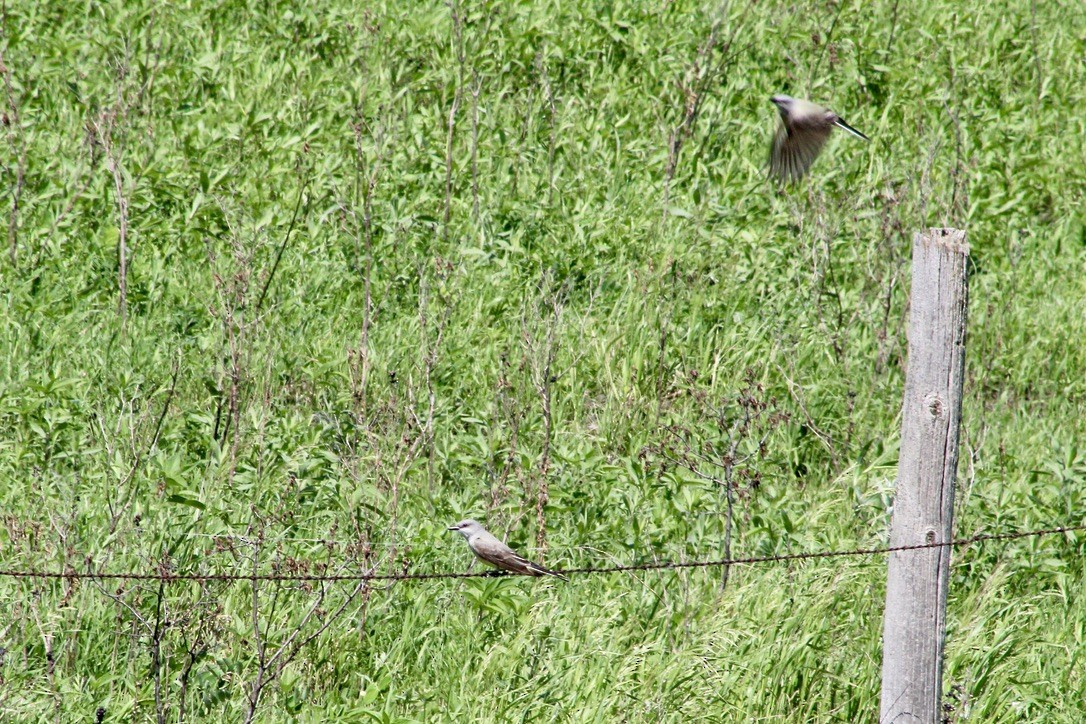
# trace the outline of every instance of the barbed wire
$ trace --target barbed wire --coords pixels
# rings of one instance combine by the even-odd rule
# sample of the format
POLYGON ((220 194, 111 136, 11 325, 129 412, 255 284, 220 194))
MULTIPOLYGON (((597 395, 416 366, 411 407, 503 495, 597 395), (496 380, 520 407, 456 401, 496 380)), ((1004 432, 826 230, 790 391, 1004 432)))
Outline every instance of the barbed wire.
MULTIPOLYGON (((125 572, 49 571, 0 569, 0 578, 82 580, 80 579, 180 582, 192 581, 203 582, 256 582, 260 581, 311 582, 399 581, 478 578, 514 575, 505 571, 491 570, 481 572, 365 573, 330 574, 178 573, 162 570, 151 573, 125 572)), ((622 572, 679 569, 689 569, 864 556, 930 549, 963 547, 977 543, 1039 537, 1086 530, 1086 524, 1022 531, 976 535, 944 542, 928 542, 915 544, 734 558, 700 561, 658 561, 606 567, 582 567, 554 571, 565 575, 602 574, 622 572)))

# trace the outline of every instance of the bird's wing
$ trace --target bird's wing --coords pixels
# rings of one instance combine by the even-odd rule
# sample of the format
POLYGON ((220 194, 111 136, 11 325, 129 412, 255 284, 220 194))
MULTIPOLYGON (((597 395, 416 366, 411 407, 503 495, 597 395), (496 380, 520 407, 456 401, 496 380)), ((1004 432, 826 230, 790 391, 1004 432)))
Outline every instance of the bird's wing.
POLYGON ((548 575, 557 577, 563 580, 569 580, 565 576, 533 562, 517 554, 510 549, 495 551, 487 559, 496 566, 501 569, 522 575, 535 576, 548 575))
POLYGON ((785 182, 799 180, 807 172, 829 137, 832 126, 800 123, 786 126, 782 121, 774 138, 770 159, 770 173, 785 182))
POLYGON ((506 544, 487 532, 484 531, 468 539, 469 546, 477 557, 503 570, 518 574, 532 576, 551 575, 568 580, 565 576, 532 562, 518 554, 506 544))
POLYGON ((511 572, 526 575, 537 576, 541 574, 535 570, 534 566, 531 562, 507 548, 503 550, 490 551, 487 559, 497 567, 511 572))

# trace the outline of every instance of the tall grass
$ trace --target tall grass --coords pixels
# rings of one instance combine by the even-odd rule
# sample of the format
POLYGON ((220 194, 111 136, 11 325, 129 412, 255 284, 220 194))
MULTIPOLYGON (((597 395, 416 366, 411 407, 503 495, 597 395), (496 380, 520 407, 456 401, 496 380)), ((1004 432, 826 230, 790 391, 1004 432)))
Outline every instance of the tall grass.
MULTIPOLYGON (((967 228, 973 251, 968 367, 956 530, 966 533, 1081 523, 1086 509, 1086 336, 1085 11, 1079 2, 764 3, 644 2, 229 2, 214 4, 15 2, 2 9, 3 182, 7 240, 0 272, 0 568, 216 573, 464 570, 470 553, 444 528, 469 514, 551 567, 821 550, 885 542, 896 466, 911 235, 931 224, 967 228), (764 169, 777 91, 826 102, 874 140, 833 139, 802 186, 774 189, 764 169)), ((6 720, 289 720, 862 721, 877 718, 884 560, 873 559, 573 578, 569 584, 529 579, 446 580, 385 585, 0 581, 0 717, 6 720)), ((954 555, 945 684, 950 721, 1083 721, 1084 540, 1072 535, 976 547, 954 555)))

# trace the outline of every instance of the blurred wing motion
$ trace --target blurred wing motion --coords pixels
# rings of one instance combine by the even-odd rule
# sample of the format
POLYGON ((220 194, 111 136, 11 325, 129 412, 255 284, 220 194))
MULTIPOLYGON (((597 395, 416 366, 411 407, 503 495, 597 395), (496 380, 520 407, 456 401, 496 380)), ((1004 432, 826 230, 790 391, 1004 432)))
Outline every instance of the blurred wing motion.
POLYGON ((831 125, 804 125, 798 122, 787 125, 782 121, 775 135, 771 151, 770 164, 770 173, 785 182, 797 181, 805 175, 819 154, 830 134, 831 125))

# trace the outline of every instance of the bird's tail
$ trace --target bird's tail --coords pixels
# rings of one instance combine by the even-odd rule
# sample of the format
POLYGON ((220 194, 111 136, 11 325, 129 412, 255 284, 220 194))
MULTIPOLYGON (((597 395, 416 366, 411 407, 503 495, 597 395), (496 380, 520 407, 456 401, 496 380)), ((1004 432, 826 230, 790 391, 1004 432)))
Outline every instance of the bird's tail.
POLYGON ((564 581, 569 581, 568 577, 562 574, 531 562, 529 562, 528 566, 534 573, 556 577, 564 581))
POLYGON ((835 125, 840 128, 864 140, 870 141, 870 139, 864 134, 851 126, 838 117, 834 122, 835 125))

